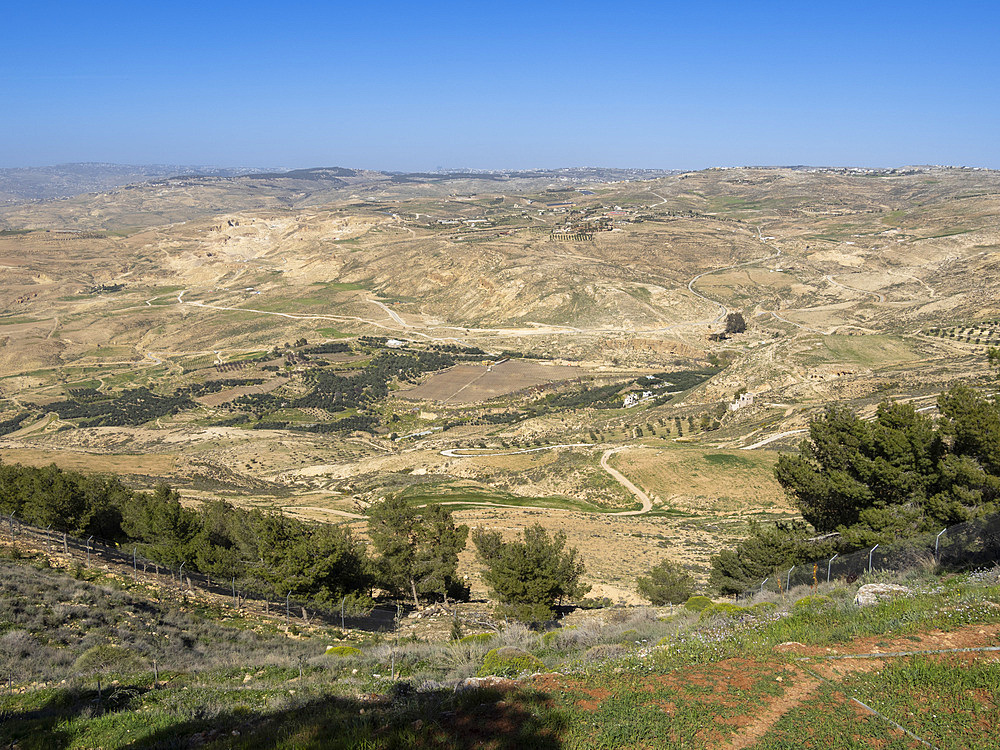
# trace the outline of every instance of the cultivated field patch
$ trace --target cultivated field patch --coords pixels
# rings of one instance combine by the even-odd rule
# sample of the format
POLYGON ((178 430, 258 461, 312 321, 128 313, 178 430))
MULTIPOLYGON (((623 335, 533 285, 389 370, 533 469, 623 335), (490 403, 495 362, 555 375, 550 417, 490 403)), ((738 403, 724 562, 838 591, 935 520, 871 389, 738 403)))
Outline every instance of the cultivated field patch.
POLYGON ((141 455, 125 454, 93 453, 60 449, 52 450, 21 448, 0 448, 0 458, 6 463, 15 463, 38 467, 53 464, 64 470, 91 472, 106 472, 112 466, 117 474, 148 476, 168 476, 177 469, 177 461, 173 456, 148 454, 141 455))
POLYGON ((399 391, 396 395, 413 400, 426 400, 452 404, 464 404, 481 402, 536 386, 579 378, 585 373, 578 367, 521 360, 507 360, 491 365, 458 365, 433 376, 415 388, 399 391))
POLYGON ((861 336, 831 335, 824 337, 806 358, 814 363, 831 362, 869 366, 882 366, 910 362, 920 359, 922 355, 913 348, 909 342, 898 336, 886 335, 869 335, 861 336))
POLYGON ((267 382, 230 388, 202 397, 194 399, 205 406, 214 407, 222 404, 244 395, 259 394, 268 393, 287 383, 286 379, 280 378, 275 378, 267 382))

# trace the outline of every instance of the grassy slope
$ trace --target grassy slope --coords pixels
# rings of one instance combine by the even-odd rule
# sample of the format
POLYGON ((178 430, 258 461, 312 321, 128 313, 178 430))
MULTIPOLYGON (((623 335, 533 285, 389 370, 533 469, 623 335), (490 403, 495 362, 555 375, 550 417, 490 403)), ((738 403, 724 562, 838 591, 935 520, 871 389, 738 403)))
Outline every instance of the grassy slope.
POLYGON ((542 635, 514 626, 485 640, 448 644, 368 642, 357 656, 329 657, 321 654, 336 633, 317 629, 290 640, 270 625, 233 618, 222 623, 223 612, 180 607, 150 597, 150 592, 84 581, 9 558, 0 565, 6 594, 0 616, 0 645, 16 688, 0 697, 0 741, 23 747, 179 747, 202 739, 210 747, 463 747, 608 748, 662 746, 699 748, 759 741, 759 747, 910 747, 914 741, 849 700, 854 696, 941 748, 988 747, 999 718, 1000 667, 992 652, 835 660, 835 655, 1000 645, 1000 570, 976 576, 913 574, 907 582, 918 595, 859 611, 851 602, 858 584, 832 586, 828 598, 791 604, 794 597, 728 615, 701 617, 685 610, 663 619, 650 610, 611 610, 542 635), (506 644, 532 652, 553 672, 513 681, 501 679, 457 693, 449 681, 480 672, 485 650, 506 644), (95 660, 95 647, 110 643, 120 649, 95 660), (161 679, 154 685, 150 664, 157 655, 161 679))

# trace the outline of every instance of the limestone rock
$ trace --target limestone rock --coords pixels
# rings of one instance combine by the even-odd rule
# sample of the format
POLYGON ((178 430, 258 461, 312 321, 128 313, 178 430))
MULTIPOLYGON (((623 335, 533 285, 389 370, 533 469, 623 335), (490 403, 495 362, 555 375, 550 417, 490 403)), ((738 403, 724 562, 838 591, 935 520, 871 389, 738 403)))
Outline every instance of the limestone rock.
POLYGON ((865 584, 859 589, 855 599, 855 604, 860 607, 871 606, 883 601, 889 600, 903 596, 912 596, 913 592, 909 587, 892 584, 865 584))

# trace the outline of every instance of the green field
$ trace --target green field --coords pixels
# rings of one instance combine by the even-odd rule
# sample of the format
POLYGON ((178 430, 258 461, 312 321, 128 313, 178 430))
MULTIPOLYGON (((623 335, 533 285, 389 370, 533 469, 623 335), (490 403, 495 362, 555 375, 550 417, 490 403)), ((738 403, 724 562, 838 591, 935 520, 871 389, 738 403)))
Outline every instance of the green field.
POLYGON ((639 504, 630 507, 608 508, 572 498, 554 496, 544 497, 524 497, 469 483, 459 482, 436 482, 418 484, 400 491, 396 494, 412 505, 447 504, 451 510, 460 510, 490 504, 518 507, 538 507, 594 513, 606 513, 624 510, 635 510, 641 508, 639 504))

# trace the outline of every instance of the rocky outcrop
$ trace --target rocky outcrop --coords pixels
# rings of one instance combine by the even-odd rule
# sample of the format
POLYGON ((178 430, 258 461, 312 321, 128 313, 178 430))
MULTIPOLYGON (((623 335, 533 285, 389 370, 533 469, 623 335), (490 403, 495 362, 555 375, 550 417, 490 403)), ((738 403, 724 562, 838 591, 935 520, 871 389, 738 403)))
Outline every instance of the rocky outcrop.
POLYGON ((866 584, 861 586, 855 598, 855 604, 860 607, 871 606, 881 602, 905 596, 912 596, 913 592, 909 587, 892 584, 866 584))

